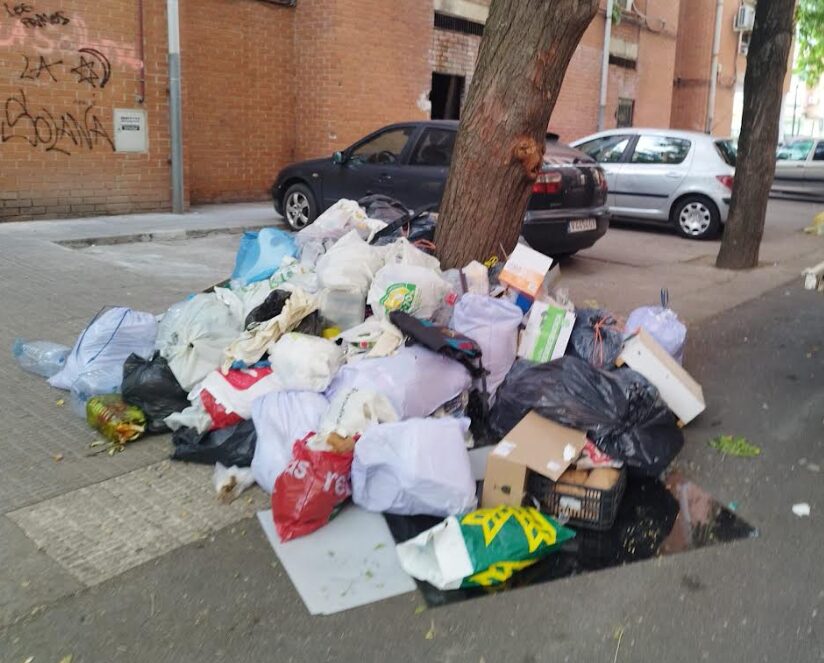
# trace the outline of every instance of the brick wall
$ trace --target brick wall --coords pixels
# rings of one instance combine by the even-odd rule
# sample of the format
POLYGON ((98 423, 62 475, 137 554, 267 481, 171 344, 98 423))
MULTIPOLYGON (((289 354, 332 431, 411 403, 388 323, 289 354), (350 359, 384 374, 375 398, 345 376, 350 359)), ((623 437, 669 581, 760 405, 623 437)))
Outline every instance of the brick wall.
POLYGON ((348 145, 361 136, 391 122, 428 118, 426 101, 432 77, 428 62, 433 20, 433 3, 420 0, 310 0, 302 0, 297 4, 295 20, 295 91, 298 96, 295 129, 297 159, 324 156, 348 145))
MULTIPOLYGON (((186 184, 193 203, 264 199, 280 167, 292 160, 294 151, 295 101, 293 50, 293 29, 294 9, 253 0, 184 0, 181 6, 181 38, 183 97, 184 155, 186 166, 186 184)), ((304 107, 311 103, 310 97, 301 97, 304 107)))
POLYGON ((119 0, 29 0, 15 16, 16 1, 0 7, 0 180, 0 220, 103 214, 167 208, 169 204, 168 132, 166 86, 166 37, 164 3, 147 1, 144 12, 146 94, 142 105, 138 101, 141 68, 137 35, 138 19, 136 3, 119 0), (148 118, 149 149, 148 153, 114 153, 113 108, 145 108, 148 118))
POLYGON ((473 75, 480 45, 481 37, 476 35, 466 34, 448 30, 433 29, 432 47, 429 56, 429 63, 432 71, 445 74, 464 76, 465 80, 463 91, 465 96, 473 75))

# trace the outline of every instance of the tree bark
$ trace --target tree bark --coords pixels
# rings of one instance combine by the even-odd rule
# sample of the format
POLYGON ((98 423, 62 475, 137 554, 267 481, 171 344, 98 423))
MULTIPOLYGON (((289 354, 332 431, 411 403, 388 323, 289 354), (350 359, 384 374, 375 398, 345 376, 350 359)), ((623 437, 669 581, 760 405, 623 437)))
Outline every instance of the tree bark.
POLYGON ((440 210, 435 239, 443 268, 460 267, 475 259, 483 261, 494 255, 501 257, 513 249, 519 236, 532 185, 541 168, 547 126, 571 57, 585 30, 597 12, 599 0, 492 0, 475 71, 467 96, 440 210))
POLYGON ((770 189, 774 175, 782 92, 793 33, 794 0, 762 0, 757 4, 753 31, 749 46, 745 78, 742 121, 730 211, 716 263, 717 268, 745 269, 757 266, 770 189))

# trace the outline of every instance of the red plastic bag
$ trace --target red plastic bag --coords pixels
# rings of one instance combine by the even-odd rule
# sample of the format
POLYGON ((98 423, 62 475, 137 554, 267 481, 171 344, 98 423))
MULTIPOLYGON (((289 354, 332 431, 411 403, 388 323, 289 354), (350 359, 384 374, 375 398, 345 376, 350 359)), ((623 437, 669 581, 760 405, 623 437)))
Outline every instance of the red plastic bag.
POLYGON ((208 375, 199 394, 202 405, 212 420, 211 431, 235 425, 251 417, 251 408, 253 401, 276 387, 271 368, 265 367, 255 369, 231 370, 225 375, 218 371, 214 371, 208 375))
POLYGON ((335 508, 352 494, 350 476, 353 453, 338 453, 312 450, 307 447, 307 442, 315 433, 293 443, 292 458, 287 468, 276 478, 272 495, 272 509, 274 522, 280 539, 284 542, 311 533, 326 524, 332 516, 335 508))

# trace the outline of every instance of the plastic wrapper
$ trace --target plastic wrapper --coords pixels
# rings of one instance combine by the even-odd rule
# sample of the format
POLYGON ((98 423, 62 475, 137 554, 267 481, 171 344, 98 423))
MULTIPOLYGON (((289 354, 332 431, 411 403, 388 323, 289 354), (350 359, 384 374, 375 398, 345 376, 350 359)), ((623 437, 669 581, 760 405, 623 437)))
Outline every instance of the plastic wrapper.
POLYGON ((237 281, 245 285, 251 283, 268 279, 280 266, 284 258, 297 256, 298 250, 292 235, 282 230, 274 228, 264 228, 258 231, 246 231, 242 236, 236 258, 235 266, 231 277, 232 281, 237 281))
POLYGON ((171 459, 213 465, 218 462, 228 467, 235 465, 239 467, 247 467, 251 464, 256 444, 256 433, 253 421, 249 420, 232 426, 200 434, 193 428, 180 428, 171 436, 174 447, 171 459))
POLYGON ((173 413, 182 411, 190 406, 186 391, 180 386, 169 367, 167 361, 157 353, 149 360, 133 354, 129 356, 123 366, 123 378, 121 390, 124 401, 138 407, 144 412, 147 422, 147 431, 151 433, 161 433, 170 430, 163 419, 173 413))
POLYGON ((199 395, 202 405, 213 421, 210 427, 213 430, 236 424, 245 419, 250 419, 252 412, 252 405, 254 400, 280 388, 280 382, 269 367, 229 370, 225 375, 220 371, 214 371, 208 374, 194 394, 199 395))
POLYGON ((654 477, 667 467, 683 446, 683 435, 676 425, 675 418, 659 400, 657 389, 639 374, 627 368, 609 372, 597 369, 585 361, 574 357, 565 357, 548 363, 534 364, 521 360, 517 361, 501 388, 490 418, 491 427, 500 440, 531 410, 560 424, 586 431, 597 447, 612 458, 626 462, 629 468, 654 477))
POLYGON ((323 451, 314 451, 307 446, 308 437, 294 442, 291 460, 285 470, 276 479, 272 499, 272 510, 275 527, 282 541, 287 541, 311 533, 326 524, 333 516, 337 507, 352 494, 349 476, 352 460, 352 453, 339 453, 323 451))
POLYGON ((286 302, 292 294, 290 291, 282 290, 277 290, 271 291, 263 303, 256 307, 246 316, 244 324, 244 329, 249 329, 259 324, 272 319, 279 315, 282 311, 286 302))
POLYGON ((567 350, 567 355, 577 357, 587 361, 597 368, 604 368, 611 367, 615 362, 621 351, 623 343, 623 327, 613 315, 603 309, 576 309, 576 318, 567 350))
POLYGON ((88 424, 115 445, 120 446, 137 439, 142 436, 146 428, 146 421, 144 413, 137 406, 126 404, 119 395, 111 394, 89 398, 86 405, 86 416, 88 424))
POLYGON ((574 532, 532 507, 499 506, 494 508, 476 510, 459 517, 453 516, 408 541, 398 544, 396 548, 401 567, 414 578, 425 581, 442 590, 456 589, 462 587, 483 587, 496 585, 506 581, 516 572, 534 564, 557 549, 565 542, 574 537, 574 532))
POLYGON ((23 370, 46 378, 50 378, 61 370, 65 364, 66 358, 70 351, 69 347, 48 341, 33 341, 18 338, 13 342, 12 353, 17 362, 23 370))

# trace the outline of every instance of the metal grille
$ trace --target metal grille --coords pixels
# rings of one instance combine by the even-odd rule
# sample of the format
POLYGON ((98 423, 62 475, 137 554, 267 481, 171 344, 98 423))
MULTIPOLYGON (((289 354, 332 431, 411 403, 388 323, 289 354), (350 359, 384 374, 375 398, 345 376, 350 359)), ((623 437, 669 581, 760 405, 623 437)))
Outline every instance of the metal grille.
POLYGON ((482 36, 484 28, 483 24, 478 23, 461 18, 451 16, 435 12, 434 17, 434 27, 441 29, 467 34, 482 36))
POLYGON ((617 109, 615 115, 616 121, 616 125, 618 128, 627 127, 631 127, 633 123, 634 107, 634 100, 631 99, 619 98, 617 109))

